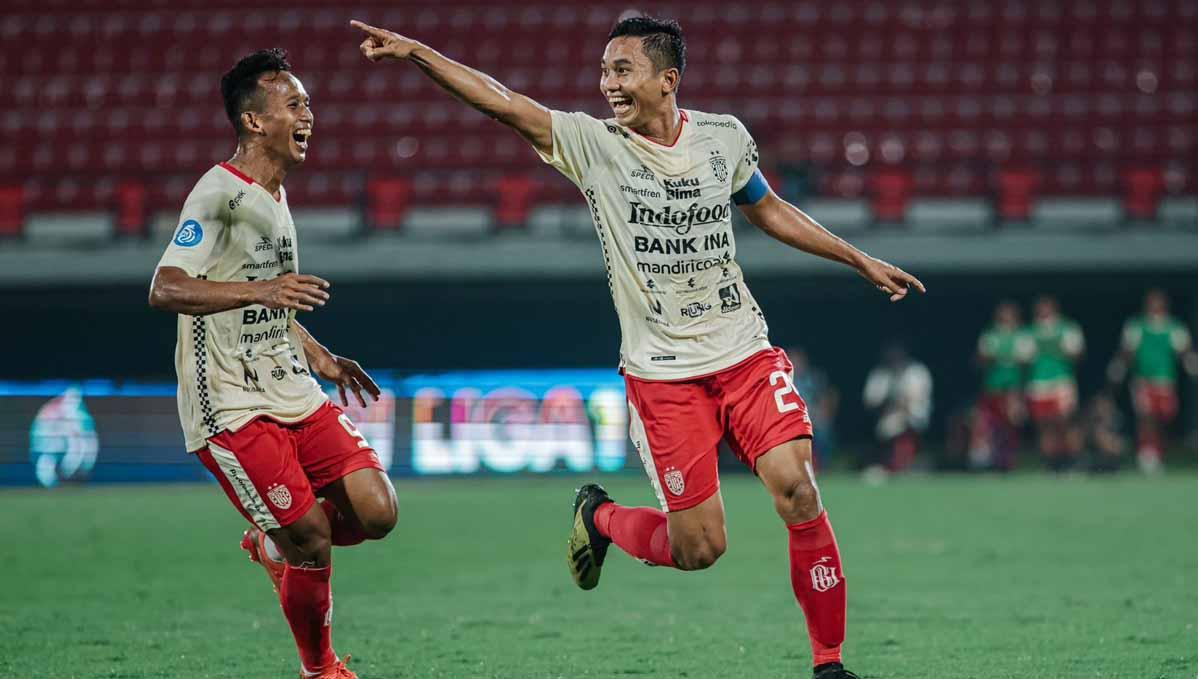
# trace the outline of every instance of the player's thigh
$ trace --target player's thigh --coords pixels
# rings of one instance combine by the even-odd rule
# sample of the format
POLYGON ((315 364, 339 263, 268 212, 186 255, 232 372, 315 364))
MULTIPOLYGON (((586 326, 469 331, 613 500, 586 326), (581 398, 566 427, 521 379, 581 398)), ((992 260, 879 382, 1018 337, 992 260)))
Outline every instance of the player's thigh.
POLYGON ((209 439, 207 447, 197 453, 200 460, 218 481, 230 500, 246 519, 263 531, 269 531, 292 524, 305 515, 315 504, 316 500, 311 486, 297 458, 295 443, 287 429, 268 419, 259 419, 247 425, 237 432, 224 431, 209 439))
POLYGON ((774 348, 762 352, 719 376, 721 406, 726 414, 727 440, 738 458, 756 472, 759 458, 784 443, 812 438, 813 428, 806 404, 793 384, 793 366, 783 351, 774 348))
POLYGON ((663 511, 674 512, 691 509, 712 497, 719 489, 717 448, 722 432, 718 417, 718 405, 702 382, 657 382, 626 378, 626 386, 628 395, 630 436, 663 511))
POLYGON ((384 537, 395 527, 398 519, 398 501, 394 487, 387 475, 378 469, 364 468, 352 472, 326 485, 318 492, 319 496, 333 502, 341 512, 348 515, 360 525, 368 538, 377 539, 384 537))
POLYGON ((359 470, 368 469, 384 472, 377 455, 364 436, 339 406, 327 401, 322 407, 302 422, 298 428, 298 458, 313 487, 320 493, 325 488, 359 470))

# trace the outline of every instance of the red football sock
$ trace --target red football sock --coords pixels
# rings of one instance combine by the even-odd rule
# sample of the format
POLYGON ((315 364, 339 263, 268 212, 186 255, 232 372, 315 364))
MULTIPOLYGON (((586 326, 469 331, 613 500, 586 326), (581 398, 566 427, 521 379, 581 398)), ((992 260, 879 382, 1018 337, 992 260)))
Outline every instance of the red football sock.
POLYGON ((815 665, 841 661, 841 646, 845 637, 847 600, 845 579, 842 570, 841 559, 832 528, 824 511, 816 519, 788 526, 792 586, 797 600, 805 614, 815 665))
POLYGON ((291 628, 299 653, 304 673, 312 673, 324 669, 338 661, 331 644, 332 600, 330 585, 331 566, 320 568, 297 568, 287 564, 281 584, 280 598, 284 614, 291 628))
POLYGON ((334 546, 350 546, 358 544, 366 540, 366 536, 362 533, 359 523, 351 517, 342 513, 332 502, 327 500, 319 502, 326 515, 331 527, 331 538, 334 546))
POLYGON ((676 567, 670 549, 666 513, 647 507, 626 507, 610 502, 602 505, 595 511, 595 524, 600 533, 608 537, 617 545, 631 556, 659 566, 676 567))

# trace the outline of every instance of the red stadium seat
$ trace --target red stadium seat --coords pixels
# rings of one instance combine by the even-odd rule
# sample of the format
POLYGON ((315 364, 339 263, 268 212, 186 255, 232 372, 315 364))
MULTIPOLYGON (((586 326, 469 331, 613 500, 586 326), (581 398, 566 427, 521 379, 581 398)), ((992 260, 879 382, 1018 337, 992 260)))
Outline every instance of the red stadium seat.
POLYGON ((0 237, 14 237, 21 235, 24 219, 24 202, 25 198, 23 188, 19 186, 0 186, 0 237))
POLYGON ((1163 173, 1159 168, 1143 167, 1126 169, 1123 176, 1124 184, 1124 208, 1127 215, 1135 219, 1150 220, 1155 218, 1162 194, 1165 187, 1163 173))
POLYGON ((383 231, 400 229, 409 207, 412 190, 411 182, 404 178, 381 178, 369 182, 367 186, 368 200, 368 224, 371 229, 383 231))

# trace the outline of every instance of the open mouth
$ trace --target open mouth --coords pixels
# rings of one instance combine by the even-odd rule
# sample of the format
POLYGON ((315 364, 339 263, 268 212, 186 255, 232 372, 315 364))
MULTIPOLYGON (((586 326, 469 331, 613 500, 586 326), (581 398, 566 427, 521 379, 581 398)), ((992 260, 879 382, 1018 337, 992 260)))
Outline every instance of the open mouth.
POLYGON ((633 103, 631 99, 625 98, 613 98, 608 101, 617 117, 622 117, 629 113, 633 108, 633 103))
POLYGON ((312 129, 303 129, 294 131, 292 137, 296 144, 301 150, 306 151, 308 146, 308 141, 312 133, 312 129))

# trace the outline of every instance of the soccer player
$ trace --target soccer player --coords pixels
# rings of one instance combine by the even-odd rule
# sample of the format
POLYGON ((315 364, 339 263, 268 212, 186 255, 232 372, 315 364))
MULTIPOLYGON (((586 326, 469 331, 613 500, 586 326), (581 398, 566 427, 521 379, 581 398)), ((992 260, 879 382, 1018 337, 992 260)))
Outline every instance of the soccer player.
POLYGON ((1061 315, 1057 301, 1050 296, 1042 296, 1034 303, 1034 319, 1025 332, 1033 340, 1034 348, 1028 355, 1030 365, 1026 389, 1030 413, 1038 429, 1040 450, 1048 467, 1054 471, 1065 471, 1075 463, 1083 443, 1082 438, 1073 421, 1078 405, 1077 383, 1075 377, 1075 365, 1084 351, 1084 337, 1079 324, 1061 315))
POLYGON ((1129 319, 1123 329, 1121 350, 1108 371, 1115 382, 1122 382, 1130 365, 1133 402, 1137 417, 1137 458, 1140 469, 1146 473, 1156 473, 1163 470, 1162 457, 1166 442, 1166 428, 1178 414, 1177 364, 1179 357, 1189 375, 1198 374, 1198 357, 1192 349, 1190 333, 1182 323, 1170 315, 1168 298, 1161 290, 1151 290, 1145 295, 1143 315, 1129 319))
POLYGON ((567 561, 576 583, 585 590, 596 587, 609 543, 648 563, 686 570, 709 568, 725 550, 725 517, 717 479, 717 442, 726 437, 735 453, 761 477, 789 531, 792 589, 806 614, 818 679, 855 678, 841 663, 846 607, 845 585, 837 544, 813 478, 810 419, 792 380, 790 363, 781 349, 771 348, 762 311, 748 290, 736 261, 730 209, 734 201, 754 224, 789 246, 849 265, 896 301, 923 285, 909 274, 860 252, 775 195, 759 172, 757 145, 735 117, 679 109, 676 97, 685 69, 685 43, 678 23, 634 16, 616 24, 600 61, 599 86, 614 116, 602 121, 582 113, 555 112, 413 39, 355 21, 351 24, 366 33, 360 49, 369 60, 407 60, 460 100, 516 130, 551 165, 581 188, 598 234, 622 334, 620 367, 626 378, 632 436, 662 509, 618 506, 599 485, 587 484, 577 493, 567 561))
POLYGON ((1019 309, 1013 301, 1003 301, 996 307, 993 324, 982 333, 978 340, 977 355, 984 371, 982 390, 971 457, 975 467, 993 466, 1006 472, 1013 468, 1019 444, 1018 429, 1023 420, 1025 411, 1022 392, 1024 366, 1034 351, 1034 343, 1022 329, 1019 309))
POLYGON ((176 360, 179 412, 188 450, 197 456, 252 527, 243 535, 242 548, 267 570, 299 650, 302 678, 351 679, 356 676, 332 649, 331 545, 351 545, 385 536, 396 525, 397 503, 394 490, 372 448, 341 409, 327 398, 312 373, 337 385, 344 405, 348 388, 365 407, 364 391, 376 400, 380 390, 356 362, 331 353, 294 319, 297 311, 312 311, 330 299, 326 280, 299 273, 298 239, 282 185, 287 173, 305 160, 314 120, 309 97, 280 49, 256 52, 242 59, 220 80, 225 109, 238 137, 233 158, 206 171, 185 201, 177 231, 158 265, 149 297, 151 307, 178 314, 176 360))

